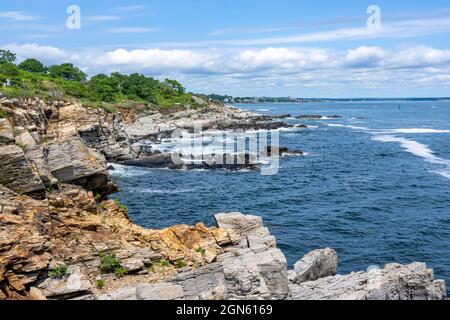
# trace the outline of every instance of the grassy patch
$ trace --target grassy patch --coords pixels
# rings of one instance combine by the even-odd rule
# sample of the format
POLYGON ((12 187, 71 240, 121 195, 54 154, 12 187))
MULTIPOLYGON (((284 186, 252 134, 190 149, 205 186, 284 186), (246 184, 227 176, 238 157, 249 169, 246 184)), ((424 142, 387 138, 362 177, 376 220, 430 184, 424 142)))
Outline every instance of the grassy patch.
POLYGON ((102 279, 100 279, 96 281, 96 284, 97 288, 102 289, 105 285, 105 281, 102 279))
POLYGON ((21 149, 26 150, 27 146, 27 145, 19 141, 18 141, 14 144, 17 144, 15 145, 21 148, 21 149))
POLYGON ((183 268, 187 266, 186 262, 182 259, 178 260, 176 263, 176 267, 179 269, 183 268))
POLYGON ((199 247, 195 249, 195 251, 202 254, 203 255, 204 255, 206 251, 205 248, 204 248, 200 246, 199 247))
POLYGON ((99 254, 100 258, 100 270, 103 274, 110 273, 114 273, 116 276, 121 277, 125 275, 126 274, 126 270, 121 266, 120 261, 119 261, 114 253, 101 253, 99 254))
POLYGON ((63 264, 60 265, 53 269, 49 272, 49 276, 53 278, 62 278, 69 275, 70 273, 67 266, 63 264))
POLYGON ((0 118, 5 118, 9 115, 8 114, 5 110, 0 109, 0 118))
POLYGON ((159 268, 166 268, 171 266, 170 262, 166 259, 161 259, 158 261, 152 262, 148 268, 147 267, 148 272, 154 272, 159 268))
POLYGON ((117 199, 114 199, 115 204, 122 210, 127 213, 128 213, 128 208, 117 199))

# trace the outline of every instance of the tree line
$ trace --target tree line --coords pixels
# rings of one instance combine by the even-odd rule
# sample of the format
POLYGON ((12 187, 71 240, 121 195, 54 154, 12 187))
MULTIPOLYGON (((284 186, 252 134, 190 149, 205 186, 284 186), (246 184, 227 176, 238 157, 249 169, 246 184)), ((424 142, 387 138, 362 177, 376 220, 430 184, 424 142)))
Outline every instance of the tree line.
POLYGON ((0 82, 10 81, 10 86, 25 89, 34 88, 41 89, 44 80, 54 80, 65 93, 71 96, 92 101, 114 103, 126 100, 142 101, 166 107, 176 104, 195 104, 191 95, 186 93, 185 89, 177 80, 166 79, 162 82, 158 80, 139 73, 135 73, 128 75, 115 72, 109 75, 99 74, 88 79, 87 74, 71 63, 64 63, 57 65, 46 66, 37 59, 29 58, 16 65, 17 55, 7 50, 0 50, 0 82))

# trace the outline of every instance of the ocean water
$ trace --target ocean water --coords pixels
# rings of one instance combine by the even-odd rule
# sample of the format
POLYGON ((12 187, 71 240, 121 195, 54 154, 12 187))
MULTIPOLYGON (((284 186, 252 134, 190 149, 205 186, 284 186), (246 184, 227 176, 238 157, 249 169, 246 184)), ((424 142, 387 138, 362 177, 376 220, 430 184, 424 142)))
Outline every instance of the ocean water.
POLYGON ((276 236, 279 248, 284 252, 290 266, 308 252, 318 248, 331 247, 337 250, 339 257, 339 273, 364 270, 373 265, 381 266, 391 262, 408 263, 416 261, 424 261, 435 270, 436 277, 445 279, 450 285, 450 101, 432 102, 325 102, 321 103, 240 105, 236 107, 266 114, 299 114, 341 115, 343 119, 298 120, 290 119, 286 122, 307 124, 309 129, 280 131, 280 145, 308 152, 305 157, 286 157, 282 159, 279 174, 272 176, 262 176, 258 172, 196 171, 174 171, 117 166, 111 174, 122 191, 114 196, 128 206, 133 222, 148 228, 160 228, 182 223, 191 224, 201 221, 213 226, 213 213, 236 211, 262 216, 271 233, 276 236))

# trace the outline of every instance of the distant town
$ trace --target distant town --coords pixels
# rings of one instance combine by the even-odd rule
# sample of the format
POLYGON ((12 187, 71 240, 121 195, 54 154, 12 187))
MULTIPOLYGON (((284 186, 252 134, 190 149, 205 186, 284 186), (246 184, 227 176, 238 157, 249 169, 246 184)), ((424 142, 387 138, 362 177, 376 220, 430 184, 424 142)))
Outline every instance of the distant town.
POLYGON ((369 101, 438 101, 449 100, 450 102, 450 97, 437 97, 409 98, 309 98, 287 97, 235 97, 227 95, 209 94, 211 95, 206 95, 210 100, 219 101, 225 103, 245 103, 249 104, 256 103, 299 103, 316 102, 339 101, 362 101, 360 102, 369 101))

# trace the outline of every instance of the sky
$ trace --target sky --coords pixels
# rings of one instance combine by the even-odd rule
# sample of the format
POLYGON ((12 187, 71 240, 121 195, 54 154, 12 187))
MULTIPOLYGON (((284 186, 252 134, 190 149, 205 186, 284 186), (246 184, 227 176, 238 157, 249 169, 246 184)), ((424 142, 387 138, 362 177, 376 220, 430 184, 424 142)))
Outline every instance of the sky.
POLYGON ((280 96, 337 98, 370 97, 450 97, 450 4, 448 0, 401 0, 341 1, 317 0, 313 1, 285 0, 268 1, 256 0, 131 0, 127 1, 109 0, 70 0, 10 1, 0 0, 0 47, 15 52, 19 61, 28 58, 37 58, 47 65, 69 62, 78 66, 89 75, 119 71, 125 73, 137 72, 160 79, 169 78, 178 79, 192 92, 226 94, 236 96, 280 96), (73 4, 80 9, 80 26, 74 25, 74 11, 67 9, 73 4))

